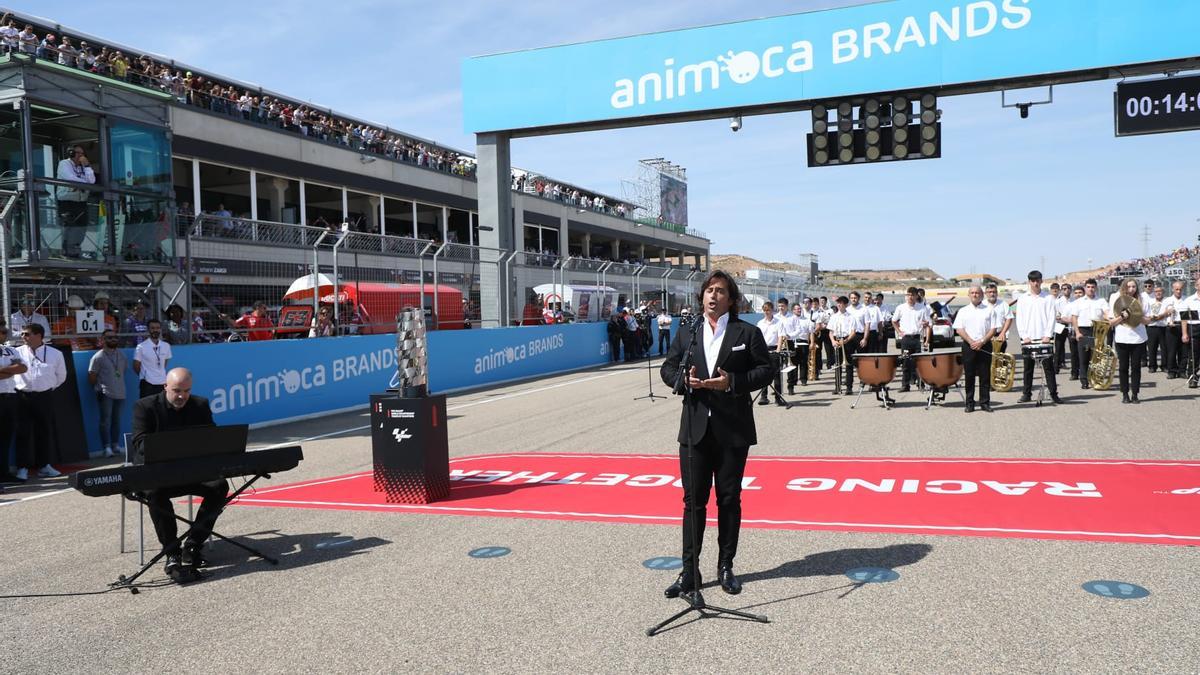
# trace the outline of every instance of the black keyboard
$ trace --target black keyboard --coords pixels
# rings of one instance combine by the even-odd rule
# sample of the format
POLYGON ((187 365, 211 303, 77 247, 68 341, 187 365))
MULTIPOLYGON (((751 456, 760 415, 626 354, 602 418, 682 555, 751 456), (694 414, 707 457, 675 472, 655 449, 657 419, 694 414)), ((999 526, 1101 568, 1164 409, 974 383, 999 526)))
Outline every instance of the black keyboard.
POLYGON ((126 465, 80 471, 70 476, 70 485, 83 494, 94 497, 159 489, 242 476, 276 473, 295 468, 303 457, 300 445, 231 454, 220 455, 141 465, 126 465))

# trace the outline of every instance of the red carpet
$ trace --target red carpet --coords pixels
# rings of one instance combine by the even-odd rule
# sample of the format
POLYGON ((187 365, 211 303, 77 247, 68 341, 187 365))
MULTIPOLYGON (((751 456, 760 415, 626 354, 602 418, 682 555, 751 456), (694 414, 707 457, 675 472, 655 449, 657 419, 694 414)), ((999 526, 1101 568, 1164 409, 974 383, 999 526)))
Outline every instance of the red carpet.
MULTIPOLYGON (((1200 537, 1200 463, 1174 461, 750 457, 742 497, 744 526, 783 529, 912 533, 1198 545, 1200 537)), ((382 493, 373 492, 370 472, 262 489, 238 501, 243 505, 432 513, 462 515, 636 523, 679 523, 682 504, 677 459, 672 455, 516 454, 452 458, 450 498, 428 505, 386 504, 382 493)), ((710 502, 709 521, 715 522, 715 509, 710 502)))

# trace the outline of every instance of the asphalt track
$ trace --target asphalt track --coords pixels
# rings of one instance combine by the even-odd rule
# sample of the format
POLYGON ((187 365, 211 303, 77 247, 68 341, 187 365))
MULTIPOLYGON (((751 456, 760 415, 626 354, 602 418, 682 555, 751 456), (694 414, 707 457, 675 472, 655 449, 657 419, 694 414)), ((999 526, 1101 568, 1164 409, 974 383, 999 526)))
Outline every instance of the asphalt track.
MULTIPOLYGON (((1196 547, 967 537, 743 529, 737 568, 747 585, 740 597, 707 588, 709 602, 769 615, 771 624, 704 618, 647 639, 643 630, 681 608, 660 594, 676 572, 645 569, 642 560, 679 554, 675 526, 233 506, 217 528, 282 558, 275 568, 221 542, 210 546, 214 565, 208 580, 187 587, 165 585, 160 565, 149 573, 141 593, 64 594, 100 591, 118 575, 137 569, 136 527, 128 527, 135 553, 118 554, 118 500, 83 497, 57 479, 0 493, 0 595, 51 594, 46 597, 0 598, 0 672, 297 671, 677 672, 884 671, 924 672, 1195 672, 1200 647, 1193 626, 1200 589, 1200 563, 1196 547), (1080 584, 1097 579, 1132 582, 1152 591, 1142 600, 1117 600, 1086 593, 1080 584), (891 583, 855 584, 843 573, 864 566, 893 568, 901 577, 891 583), (466 552, 482 546, 509 546, 512 554, 495 559, 471 559, 466 552)), ((1080 391, 1076 383, 1064 383, 1065 406, 1017 405, 1017 393, 995 395, 996 413, 964 415, 958 399, 927 412, 914 393, 890 411, 832 396, 829 376, 797 393, 794 408, 755 407, 762 455, 826 456, 1195 459, 1200 431, 1195 393, 1159 375, 1147 376, 1140 407, 1119 405, 1119 394, 1080 391)), ((677 400, 633 401, 648 387, 645 364, 623 364, 455 396, 450 401, 451 456, 521 452, 672 453, 679 409, 677 400)), ((253 431, 253 446, 303 441, 305 462, 261 487, 370 470, 370 448, 364 412, 253 431)), ((712 527, 701 570, 709 582, 716 550, 712 527)))

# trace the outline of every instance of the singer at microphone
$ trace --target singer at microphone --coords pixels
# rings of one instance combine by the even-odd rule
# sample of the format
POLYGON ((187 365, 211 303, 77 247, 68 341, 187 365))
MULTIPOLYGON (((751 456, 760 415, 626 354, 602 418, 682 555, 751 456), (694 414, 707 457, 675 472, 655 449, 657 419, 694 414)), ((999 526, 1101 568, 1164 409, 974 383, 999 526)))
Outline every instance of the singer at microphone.
POLYGON ((677 393, 687 391, 678 436, 684 503, 682 538, 683 572, 664 593, 669 599, 698 590, 703 585, 696 566, 702 545, 710 487, 715 479, 718 513, 718 579, 724 592, 737 595, 742 588, 733 571, 741 519, 741 485, 749 448, 757 442, 751 395, 771 382, 775 369, 760 331, 754 325, 737 318, 737 306, 742 297, 732 276, 717 269, 704 278, 698 299, 703 313, 690 329, 680 326, 660 370, 661 379, 677 393))

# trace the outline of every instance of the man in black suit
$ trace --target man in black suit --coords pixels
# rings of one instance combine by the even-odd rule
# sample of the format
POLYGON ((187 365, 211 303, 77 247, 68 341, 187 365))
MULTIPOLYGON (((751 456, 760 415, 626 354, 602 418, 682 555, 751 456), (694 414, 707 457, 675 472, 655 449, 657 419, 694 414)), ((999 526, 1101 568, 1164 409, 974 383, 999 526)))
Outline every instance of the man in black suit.
POLYGON ((742 588, 731 567, 736 554, 741 516, 740 492, 749 446, 757 443, 751 395, 771 382, 775 369, 760 331, 753 325, 737 318, 736 309, 741 297, 734 279, 719 269, 706 276, 699 295, 703 316, 690 330, 679 330, 660 369, 661 379, 671 387, 680 382, 692 391, 685 401, 678 437, 684 491, 683 544, 683 571, 664 594, 670 598, 698 590, 702 584, 695 563, 701 551, 710 486, 715 476, 718 512, 718 578, 725 593, 738 594, 742 588), (680 372, 685 355, 689 355, 687 373, 680 372), (689 460, 689 440, 693 445, 689 460))
MULTIPOLYGON (((166 552, 165 572, 174 580, 184 583, 198 578, 197 568, 203 566, 202 547, 214 528, 216 520, 224 506, 230 484, 220 480, 147 491, 151 518, 158 539, 166 552), (197 512, 196 523, 181 550, 171 499, 184 495, 195 495, 204 498, 197 512)), ((156 432, 200 426, 214 426, 213 417, 207 399, 191 395, 192 379, 191 372, 184 368, 176 368, 169 371, 163 391, 136 401, 133 410, 132 458, 135 464, 143 463, 145 437, 156 432)))

